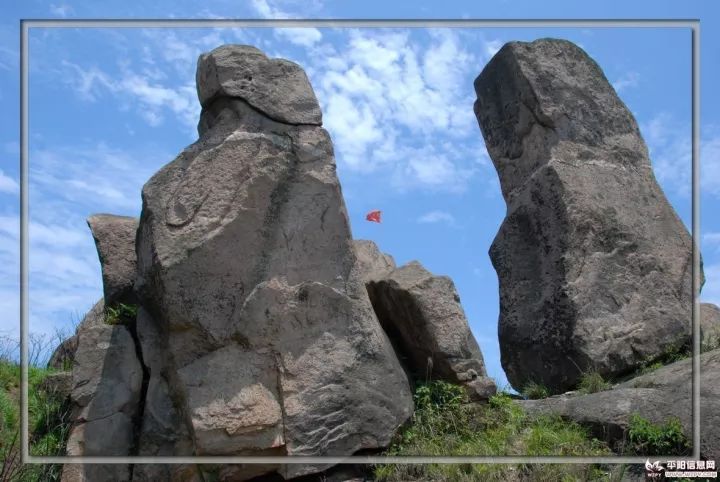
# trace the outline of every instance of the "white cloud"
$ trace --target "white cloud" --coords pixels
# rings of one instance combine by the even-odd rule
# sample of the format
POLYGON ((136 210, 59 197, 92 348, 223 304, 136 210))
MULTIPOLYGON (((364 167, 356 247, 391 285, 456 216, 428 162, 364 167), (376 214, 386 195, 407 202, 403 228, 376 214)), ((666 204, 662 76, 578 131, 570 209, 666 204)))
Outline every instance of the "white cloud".
POLYGON ((51 3, 50 8, 50 12, 54 15, 58 16, 62 18, 66 18, 69 14, 73 12, 73 8, 71 6, 64 4, 56 5, 51 3))
POLYGON ((15 194, 19 193, 19 184, 15 179, 4 174, 4 172, 0 169, 0 193, 15 194))
MULTIPOLYGON (((641 124, 641 130, 650 152, 650 157, 658 180, 665 190, 669 190, 681 196, 688 197, 692 190, 692 148, 691 129, 689 124, 679 122, 667 114, 661 113, 646 123, 641 124)), ((716 126, 709 126, 702 132, 700 142, 700 183, 701 194, 708 194, 713 196, 720 197, 720 129, 716 126)))
MULTIPOLYGON (((277 36, 297 45, 304 47, 311 47, 321 41, 323 37, 321 32, 317 28, 311 27, 301 27, 297 28, 275 28, 274 32, 277 36)), ((297 18, 299 15, 293 15, 274 6, 267 0, 252 0, 251 4, 256 13, 261 17, 269 19, 286 19, 297 18)))
POLYGON ((488 59, 493 57, 500 49, 505 43, 501 41, 496 39, 492 40, 486 42, 484 46, 486 55, 487 55, 488 59))
POLYGON ((628 88, 636 87, 639 83, 639 74, 635 72, 628 72, 622 76, 612 84, 617 93, 619 93, 624 90, 628 88))
POLYGON ((434 210, 424 214, 417 219, 417 222, 423 224, 433 224, 442 223, 446 224, 450 226, 455 226, 456 222, 454 216, 447 212, 439 210, 434 210))
POLYGON ((464 47, 467 43, 453 30, 435 29, 421 32, 348 30, 345 34, 348 40, 316 47, 322 55, 310 55, 308 72, 323 109, 325 126, 333 137, 339 164, 350 169, 353 174, 386 171, 393 186, 400 189, 421 188, 449 191, 462 191, 477 170, 473 166, 484 160, 485 152, 472 108, 475 97, 472 80, 482 68, 480 59, 464 47), (462 142, 444 142, 448 137, 462 142))
POLYGON ((692 190, 691 180, 692 158, 691 132, 689 126, 682 126, 666 114, 662 113, 657 115, 648 122, 641 125, 641 131, 648 147, 653 168, 658 181, 665 190, 687 198, 692 190))
POLYGON ((111 75, 94 66, 85 68, 67 61, 61 63, 69 69, 66 81, 84 100, 95 101, 103 94, 108 94, 124 96, 124 100, 132 102, 139 115, 151 126, 160 125, 163 121, 163 111, 168 111, 180 119, 188 127, 194 131, 200 112, 200 108, 194 83, 188 83, 181 85, 171 85, 161 83, 160 77, 155 70, 150 71, 146 70, 141 74, 131 71, 126 65, 119 80, 114 79, 111 75))

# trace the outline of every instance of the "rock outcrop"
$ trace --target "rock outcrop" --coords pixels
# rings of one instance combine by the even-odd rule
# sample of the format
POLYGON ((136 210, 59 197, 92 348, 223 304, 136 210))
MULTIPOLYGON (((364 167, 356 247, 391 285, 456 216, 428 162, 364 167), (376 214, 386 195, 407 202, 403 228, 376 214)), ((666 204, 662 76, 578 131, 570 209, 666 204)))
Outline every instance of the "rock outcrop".
POLYGON ((105 317, 105 308, 104 299, 100 299, 83 318, 78 325, 74 334, 65 340, 54 350, 49 359, 47 367, 59 370, 68 370, 72 368, 78 345, 78 336, 80 332, 92 326, 104 323, 105 317))
POLYGON ((720 309, 718 306, 711 303, 700 303, 700 318, 701 340, 701 349, 705 351, 717 348, 720 348, 720 309))
MULTIPOLYGON (((138 415, 143 376, 143 369, 137 357, 135 344, 129 330, 121 325, 98 324, 79 331, 78 336, 78 345, 73 366, 71 399, 73 412, 72 417, 73 422, 66 447, 66 453, 70 456, 129 456, 134 443, 134 429, 138 415)), ((63 474, 63 480, 69 482, 79 480, 104 481, 121 481, 130 480, 130 466, 119 464, 107 465, 66 465, 63 474)))
MULTIPOLYGON (((371 266, 366 270, 367 288, 374 309, 383 327, 390 337, 397 352, 412 379, 422 381, 439 379, 464 385, 472 400, 486 400, 496 392, 495 384, 487 375, 480 349, 470 329, 453 282, 449 277, 432 275, 419 262, 413 262, 382 275, 386 258, 374 247, 368 251, 377 262, 366 262, 364 266, 371 266)), ((366 242, 359 246, 367 248, 366 242)))
POLYGON ((689 234, 658 186, 637 123, 594 61, 578 47, 568 41, 545 39, 530 43, 512 42, 503 46, 475 81, 477 99, 474 109, 490 155, 497 170, 508 212, 489 252, 500 283, 499 337, 502 365, 512 386, 520 390, 530 381, 543 384, 557 393, 574 387, 583 371, 594 369, 609 378, 631 372, 641 363, 658 357, 671 348, 689 342, 692 294, 692 243, 689 234))
POLYGON ((136 276, 136 265, 135 240, 138 224, 138 218, 105 214, 96 214, 89 217, 87 221, 93 236, 101 263, 105 305, 111 307, 118 303, 135 303, 136 301, 133 291, 133 286, 136 276))
MULTIPOLYGON (((573 392, 539 400, 528 400, 520 402, 529 414, 555 414, 589 427, 595 436, 614 445, 621 444, 624 440, 631 416, 636 413, 655 424, 664 424, 671 416, 680 419, 686 438, 692 441, 692 360, 688 358, 660 368, 652 372, 632 379, 615 386, 610 390, 584 395, 573 392)), ((714 429, 720 421, 720 350, 714 350, 700 355, 701 425, 701 455, 708 460, 717 460, 720 455, 720 438, 714 429)))
MULTIPOLYGON (((269 59, 256 49, 244 46, 224 46, 200 57, 198 65, 198 91, 203 107, 199 128, 201 138, 153 176, 143 188, 143 207, 137 239, 138 275, 135 287, 142 305, 137 330, 150 373, 147 406, 169 407, 173 410, 146 410, 143 423, 170 426, 172 422, 160 420, 167 415, 187 421, 186 432, 190 434, 195 455, 346 455, 387 446, 396 430, 413 412, 409 383, 374 313, 363 283, 354 273, 355 262, 348 219, 336 174, 331 139, 320 123, 319 106, 302 68, 289 62, 269 59), (143 344, 144 332, 152 332, 159 342, 143 344)), ((279 468, 267 465, 265 471, 276 470, 288 478, 323 470, 326 466, 287 465, 279 468)), ((167 450, 174 452, 186 437, 181 433, 167 433, 167 450)), ((148 456, 160 451, 163 444, 150 440, 151 430, 144 431, 148 456)))

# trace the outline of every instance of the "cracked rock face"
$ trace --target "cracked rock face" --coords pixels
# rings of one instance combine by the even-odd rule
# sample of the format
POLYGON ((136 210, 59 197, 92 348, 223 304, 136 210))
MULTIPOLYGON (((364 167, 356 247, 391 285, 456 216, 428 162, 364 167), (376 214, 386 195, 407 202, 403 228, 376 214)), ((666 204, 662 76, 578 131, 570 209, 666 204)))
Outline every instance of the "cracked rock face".
POLYGON ((676 345, 688 342, 691 316, 692 284, 691 238, 655 180, 646 147, 633 116, 614 91, 597 64, 573 43, 545 38, 531 43, 515 42, 504 45, 474 82, 477 98, 474 109, 490 155, 497 170, 508 212, 489 252, 500 282, 499 336, 502 365, 512 385, 520 390, 531 380, 558 392, 574 387, 582 371, 594 369, 607 377, 625 373, 676 345))
MULTIPOLYGON (((134 342, 127 328, 119 325, 96 324, 84 327, 78 333, 78 346, 75 356, 72 374, 72 390, 71 395, 73 424, 70 431, 66 449, 68 456, 130 456, 134 441, 134 427, 138 414, 143 374, 142 366, 136 355, 134 342)), ((130 466, 121 464, 105 465, 67 465, 63 472, 63 480, 124 481, 130 480, 130 466)))
MULTIPOLYGON (((283 60, 269 59, 257 49, 244 46, 225 46, 201 57, 198 64, 198 91, 203 108, 199 128, 202 137, 152 177, 142 189, 143 207, 137 241, 138 275, 135 287, 142 302, 137 331, 150 372, 149 397, 159 406, 170 403, 192 437, 195 453, 206 455, 234 454, 349 455, 359 450, 386 447, 395 431, 413 412, 409 383, 373 311, 363 284, 353 271, 355 261, 347 215, 335 169, 332 142, 320 123, 320 108, 301 67, 283 60)), ((280 468, 269 466, 264 471, 277 470, 286 478, 322 470, 325 466, 290 465, 280 468)), ((146 434, 148 451, 157 451, 162 446, 146 434)), ((231 480, 244 480, 234 471, 231 480)), ((178 450, 173 441, 166 450, 178 450)))

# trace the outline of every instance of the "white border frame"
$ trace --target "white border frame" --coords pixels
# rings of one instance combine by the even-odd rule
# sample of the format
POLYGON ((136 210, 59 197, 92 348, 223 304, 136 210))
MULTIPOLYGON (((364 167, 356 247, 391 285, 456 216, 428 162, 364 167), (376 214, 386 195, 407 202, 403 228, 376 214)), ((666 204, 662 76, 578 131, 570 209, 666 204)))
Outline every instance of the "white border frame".
MULTIPOLYGON (((700 326, 699 322, 700 254, 695 240, 699 239, 699 222, 700 200, 699 194, 700 48, 700 21, 696 19, 488 19, 484 20, 434 19, 354 20, 342 19, 63 19, 22 19, 20 23, 20 57, 21 61, 20 84, 21 100, 20 151, 20 305, 21 365, 21 461, 25 464, 300 464, 380 464, 462 463, 523 464, 643 464, 647 457, 500 456, 464 456, 442 457, 420 456, 355 456, 337 457, 317 456, 129 456, 125 457, 79 456, 31 456, 29 452, 28 407, 28 208, 29 181, 28 158, 28 45, 30 28, 155 28, 262 27, 269 28, 296 27, 413 28, 546 27, 565 28, 594 27, 689 28, 692 34, 692 237, 693 278, 692 333, 693 337, 692 388, 692 459, 700 459, 700 326)), ((689 456, 652 456, 660 461, 689 456)))

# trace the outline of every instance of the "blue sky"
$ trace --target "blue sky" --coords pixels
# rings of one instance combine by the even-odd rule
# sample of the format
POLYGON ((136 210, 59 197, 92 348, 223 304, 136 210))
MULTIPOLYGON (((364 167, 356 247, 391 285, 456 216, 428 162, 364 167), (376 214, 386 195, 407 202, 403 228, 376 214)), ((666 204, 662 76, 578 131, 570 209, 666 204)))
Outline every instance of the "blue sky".
MULTIPOLYGON (((497 179, 471 108, 475 98, 472 81, 504 42, 557 36, 576 42, 596 59, 640 123, 661 186, 686 224, 690 222, 691 97, 690 30, 650 28, 314 29, 83 29, 33 29, 30 39, 30 331, 50 333, 77 320, 102 295, 100 267, 85 218, 99 212, 139 216, 141 184, 195 139, 199 110, 194 83, 197 55, 224 43, 251 43, 273 56, 291 59, 305 67, 323 108, 324 124, 333 138, 340 177, 355 238, 374 240, 400 264, 416 258, 434 273, 450 275, 456 283, 473 331, 481 344, 490 375, 505 385, 497 347, 498 283, 487 252, 506 212, 497 179), (370 209, 383 209, 385 221, 379 225, 363 221, 370 209)), ((0 26, 0 309, 5 315, 4 332, 18 333, 19 18, 689 18, 701 18, 702 63, 701 241, 707 280, 702 299, 720 304, 720 215, 713 212, 720 196, 720 116, 715 108, 719 94, 709 87, 718 76, 718 8, 711 2, 583 2, 457 2, 345 2, 285 0, 206 1, 200 10, 190 1, 127 2, 25 1, 21 7, 3 5, 0 26)))

